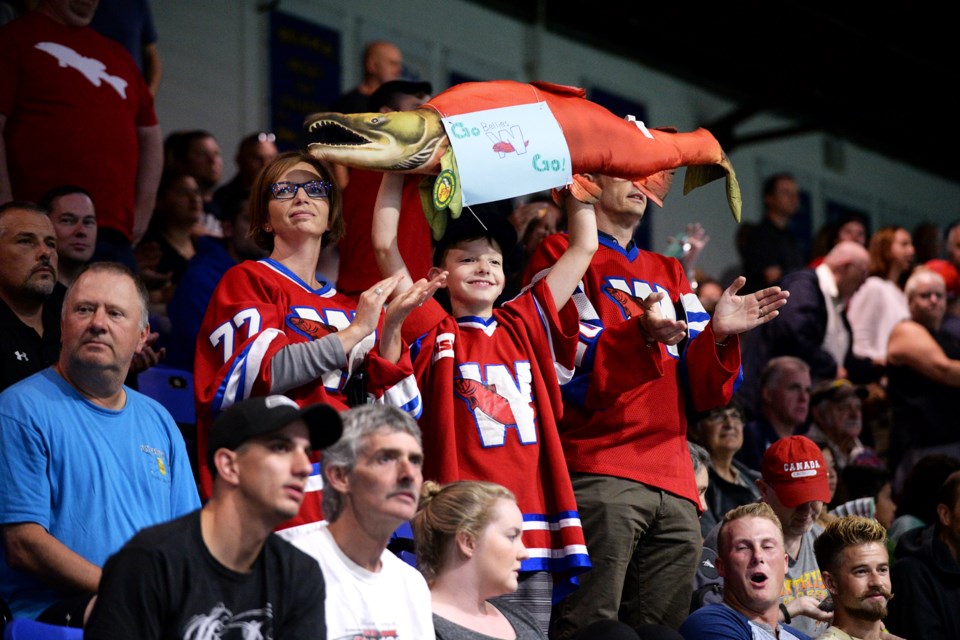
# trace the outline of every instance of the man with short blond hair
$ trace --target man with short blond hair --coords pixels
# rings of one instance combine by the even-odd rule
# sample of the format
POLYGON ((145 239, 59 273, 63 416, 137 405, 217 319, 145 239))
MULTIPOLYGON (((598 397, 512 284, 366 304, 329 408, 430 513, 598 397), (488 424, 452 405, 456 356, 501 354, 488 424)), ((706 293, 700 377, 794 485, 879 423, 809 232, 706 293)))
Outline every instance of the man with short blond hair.
POLYGON ((892 599, 889 556, 886 547, 886 530, 877 520, 855 516, 848 516, 833 520, 815 542, 815 551, 825 584, 831 594, 834 606, 833 625, 820 638, 824 640, 880 640, 892 637, 884 633, 883 619, 887 614, 887 603, 892 599))
POLYGON ((764 503, 753 503, 732 509, 725 516, 717 534, 718 552, 715 569, 725 580, 723 603, 710 604, 692 613, 680 628, 681 635, 687 640, 726 639, 733 640, 805 640, 808 636, 780 622, 781 609, 780 594, 786 571, 787 559, 780 521, 772 508, 764 503))
MULTIPOLYGON (((814 638, 826 627, 824 623, 830 620, 830 614, 819 608, 827 594, 812 545, 822 529, 815 521, 830 498, 826 464, 818 446, 805 436, 790 436, 777 441, 766 450, 761 466, 761 478, 756 481, 763 502, 770 506, 780 522, 784 546, 788 561, 785 579, 781 581, 782 620, 814 638)), ((718 525, 705 537, 704 546, 718 551, 718 525)), ((708 585, 721 582, 717 579, 711 580, 702 566, 698 574, 698 585, 708 585)))

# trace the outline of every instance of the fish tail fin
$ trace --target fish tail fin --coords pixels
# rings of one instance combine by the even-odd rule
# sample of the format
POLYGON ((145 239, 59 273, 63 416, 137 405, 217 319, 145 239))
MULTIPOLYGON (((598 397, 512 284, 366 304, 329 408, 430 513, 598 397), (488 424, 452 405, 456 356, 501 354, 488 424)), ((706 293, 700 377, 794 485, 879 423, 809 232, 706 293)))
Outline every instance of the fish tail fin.
POLYGON ((739 223, 741 219, 742 201, 739 184, 734 169, 728 158, 724 154, 720 162, 715 164, 689 165, 686 170, 684 185, 684 194, 688 193, 694 189, 721 178, 725 178, 728 204, 735 220, 739 223))
MULTIPOLYGON (((594 204, 599 201, 602 190, 599 185, 580 174, 576 174, 572 176, 572 180, 569 188, 572 196, 579 201, 586 204, 594 204)), ((562 203, 556 202, 559 206, 562 203)))
POLYGON ((650 200, 662 208, 663 202, 671 188, 676 169, 667 169, 631 182, 650 200))

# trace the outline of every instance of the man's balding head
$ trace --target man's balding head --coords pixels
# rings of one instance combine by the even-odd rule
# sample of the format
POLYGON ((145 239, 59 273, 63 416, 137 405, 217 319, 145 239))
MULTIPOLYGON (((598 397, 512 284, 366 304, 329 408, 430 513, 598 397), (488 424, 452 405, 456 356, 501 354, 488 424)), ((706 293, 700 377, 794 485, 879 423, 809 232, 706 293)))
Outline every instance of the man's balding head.
POLYGON ((867 249, 858 243, 851 241, 841 241, 824 257, 824 264, 830 268, 836 279, 840 297, 847 300, 863 283, 867 277, 870 257, 867 249))

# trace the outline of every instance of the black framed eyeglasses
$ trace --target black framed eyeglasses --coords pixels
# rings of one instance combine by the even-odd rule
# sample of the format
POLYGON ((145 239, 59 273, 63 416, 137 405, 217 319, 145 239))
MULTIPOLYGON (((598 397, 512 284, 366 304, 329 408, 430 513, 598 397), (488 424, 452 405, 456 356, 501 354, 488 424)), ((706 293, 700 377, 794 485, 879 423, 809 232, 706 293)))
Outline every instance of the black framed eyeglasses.
POLYGON ((299 183, 284 181, 271 184, 269 187, 274 198, 280 200, 293 199, 300 188, 302 188, 307 196, 313 199, 328 198, 332 185, 330 182, 321 180, 314 180, 303 183, 299 183))

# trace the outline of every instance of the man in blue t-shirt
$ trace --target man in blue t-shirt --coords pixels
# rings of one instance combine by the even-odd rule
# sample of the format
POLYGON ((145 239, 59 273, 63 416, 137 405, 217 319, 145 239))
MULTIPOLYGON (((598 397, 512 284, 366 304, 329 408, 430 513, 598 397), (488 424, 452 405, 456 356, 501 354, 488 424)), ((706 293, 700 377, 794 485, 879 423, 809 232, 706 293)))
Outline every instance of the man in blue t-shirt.
POLYGON ((127 268, 115 263, 93 263, 80 273, 65 295, 61 320, 62 345, 58 362, 8 388, 0 397, 0 527, 3 545, 0 549, 0 594, 15 616, 80 627, 86 605, 98 588, 103 562, 141 528, 180 516, 200 506, 196 486, 181 433, 165 408, 123 384, 135 354, 143 350, 149 333, 146 290, 127 268))
POLYGON ((685 640, 810 640, 808 636, 778 621, 781 613, 780 595, 787 567, 787 560, 781 524, 772 508, 767 503, 753 503, 733 509, 726 514, 719 530, 716 569, 724 579, 724 594, 722 603, 710 604, 692 613, 678 630, 685 640))

